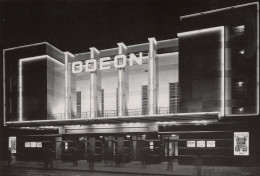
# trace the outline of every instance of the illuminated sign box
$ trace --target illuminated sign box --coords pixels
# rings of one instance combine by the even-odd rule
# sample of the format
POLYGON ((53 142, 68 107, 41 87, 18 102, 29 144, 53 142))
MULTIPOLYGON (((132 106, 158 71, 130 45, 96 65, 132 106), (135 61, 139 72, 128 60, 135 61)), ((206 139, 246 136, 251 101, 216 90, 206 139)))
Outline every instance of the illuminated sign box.
POLYGON ((31 147, 34 148, 36 147, 36 142, 31 142, 31 147))
POLYGON ((36 143, 38 148, 41 148, 42 146, 42 142, 38 142, 36 143))
POLYGON ((234 132, 234 155, 243 156, 248 156, 249 154, 249 132, 234 132))
POLYGON ((31 146, 30 142, 25 142, 25 147, 27 148, 31 147, 31 146))
POLYGON ((9 149, 11 149, 11 153, 16 153, 16 144, 17 146, 16 141, 16 137, 9 137, 9 149))
POLYGON ((197 147, 205 147, 205 141, 197 141, 197 147))
POLYGON ((215 141, 207 141, 207 147, 215 147, 216 146, 215 141))
POLYGON ((195 147, 196 146, 196 142, 194 141, 187 141, 187 147, 195 147))

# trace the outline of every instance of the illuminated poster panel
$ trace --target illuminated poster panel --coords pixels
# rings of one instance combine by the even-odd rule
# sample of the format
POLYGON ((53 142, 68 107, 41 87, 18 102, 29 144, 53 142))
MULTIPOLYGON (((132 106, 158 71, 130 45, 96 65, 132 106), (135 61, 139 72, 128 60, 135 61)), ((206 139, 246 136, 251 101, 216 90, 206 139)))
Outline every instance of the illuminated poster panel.
POLYGON ((194 141, 187 141, 187 147, 195 147, 196 146, 196 142, 194 141))
POLYGON ((249 132, 234 132, 234 155, 247 156, 249 155, 249 132))
POLYGON ((31 146, 32 148, 36 147, 36 142, 31 142, 31 146))
POLYGON ((16 153, 16 137, 9 137, 9 149, 11 149, 11 153, 16 153))
POLYGON ((207 141, 207 147, 215 147, 216 146, 215 141, 207 141))
POLYGON ((25 146, 26 148, 30 148, 31 145, 30 142, 25 142, 25 146))
POLYGON ((68 150, 68 142, 65 142, 65 150, 68 150))
POLYGON ((40 148, 42 147, 42 142, 37 142, 36 145, 39 149, 40 148))
POLYGON ((205 141, 197 141, 197 147, 205 147, 205 141))

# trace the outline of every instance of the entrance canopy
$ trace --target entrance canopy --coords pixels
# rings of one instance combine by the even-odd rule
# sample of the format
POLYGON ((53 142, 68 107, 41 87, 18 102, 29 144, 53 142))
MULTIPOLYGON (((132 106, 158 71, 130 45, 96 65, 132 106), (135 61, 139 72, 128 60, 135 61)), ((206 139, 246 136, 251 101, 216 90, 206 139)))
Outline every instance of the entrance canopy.
POLYGON ((210 112, 206 113, 184 113, 168 114, 146 115, 131 116, 113 117, 88 118, 72 119, 50 120, 44 120, 24 121, 6 122, 6 125, 10 127, 28 127, 49 126, 54 126, 75 125, 82 125, 103 124, 111 124, 132 123, 148 123, 181 122, 197 122, 202 121, 217 122, 219 119, 219 113, 217 112, 210 112))

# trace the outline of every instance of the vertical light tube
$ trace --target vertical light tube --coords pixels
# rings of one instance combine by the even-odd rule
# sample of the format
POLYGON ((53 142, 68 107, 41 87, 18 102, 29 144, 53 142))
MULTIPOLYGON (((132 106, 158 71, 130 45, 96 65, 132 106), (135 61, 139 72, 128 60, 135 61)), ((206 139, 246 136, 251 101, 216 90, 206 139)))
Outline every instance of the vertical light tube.
POLYGON ((156 114, 157 106, 158 87, 158 61, 156 55, 157 48, 157 44, 158 44, 155 38, 149 38, 149 52, 148 61, 149 65, 148 78, 148 114, 151 115, 156 114))
POLYGON ((22 87, 22 59, 20 59, 19 62, 19 121, 22 121, 22 112, 23 114, 22 107, 22 90, 23 92, 22 87))
MULTIPOLYGON (((90 74, 90 117, 93 118, 97 117, 100 114, 98 114, 101 110, 101 82, 99 64, 98 65, 97 63, 97 68, 95 71, 91 71, 90 74)), ((100 51, 93 47, 91 48, 90 49, 90 55, 91 53, 90 59, 94 59, 99 63, 99 57, 100 51)), ((85 65, 85 67, 90 67, 86 65, 85 65)))
POLYGON ((221 104, 221 108, 220 115, 222 118, 225 114, 225 30, 224 26, 220 26, 222 27, 219 27, 219 29, 221 32, 221 79, 222 77, 221 82, 221 98, 222 96, 221 104))
POLYGON ((3 50, 3 118, 4 116, 3 121, 4 126, 6 126, 6 99, 5 90, 6 92, 5 88, 6 84, 5 83, 5 50, 3 50))
POLYGON ((256 28, 257 34, 257 63, 256 65, 257 69, 256 67, 257 71, 257 79, 256 77, 257 81, 256 79, 257 83, 256 83, 257 85, 256 87, 257 91, 256 89, 257 93, 257 98, 256 96, 257 102, 257 110, 256 114, 260 115, 259 114, 259 105, 260 107, 259 100, 260 97, 259 92, 259 3, 255 4, 257 5, 257 30, 256 28))
MULTIPOLYGON (((128 99, 128 65, 126 65, 125 68, 118 68, 118 116, 122 116, 126 115, 125 113, 127 109, 128 99)), ((125 44, 123 43, 118 43, 118 54, 121 55, 125 55, 127 52, 127 48, 125 44)))
POLYGON ((65 119, 69 119, 68 115, 69 117, 68 111, 69 113, 68 108, 68 68, 69 70, 68 65, 68 54, 67 52, 63 53, 65 54, 65 65, 64 69, 65 73, 65 119))

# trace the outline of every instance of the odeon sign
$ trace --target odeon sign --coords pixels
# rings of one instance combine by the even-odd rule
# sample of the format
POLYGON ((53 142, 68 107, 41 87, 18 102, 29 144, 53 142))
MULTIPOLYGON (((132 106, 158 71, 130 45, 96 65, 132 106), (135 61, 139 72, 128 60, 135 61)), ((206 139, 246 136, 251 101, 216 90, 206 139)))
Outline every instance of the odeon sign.
POLYGON ((125 65, 133 66, 134 64, 134 60, 138 65, 142 65, 143 61, 143 54, 141 51, 138 58, 135 54, 131 53, 128 59, 126 56, 127 55, 117 55, 115 56, 113 61, 112 60, 111 57, 104 57, 96 60, 96 59, 85 60, 85 64, 84 65, 82 61, 77 61, 72 63, 72 73, 80 73, 84 71, 85 72, 95 72, 97 69, 102 70, 106 70, 111 69, 111 63, 113 62, 113 64, 114 68, 123 68, 127 66, 125 65), (98 66, 99 64, 99 68, 98 66))

